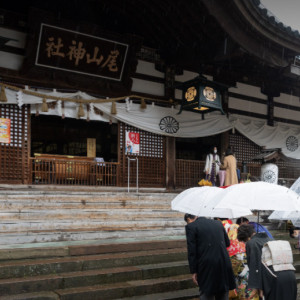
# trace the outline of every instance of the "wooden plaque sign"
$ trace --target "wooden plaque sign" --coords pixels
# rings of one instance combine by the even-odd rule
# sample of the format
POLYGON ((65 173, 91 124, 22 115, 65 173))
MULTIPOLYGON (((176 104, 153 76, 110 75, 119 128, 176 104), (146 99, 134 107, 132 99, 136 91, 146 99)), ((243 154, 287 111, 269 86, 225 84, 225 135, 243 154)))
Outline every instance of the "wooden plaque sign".
POLYGON ((55 69, 103 78, 117 81, 121 81, 129 45, 123 43, 66 29, 42 23, 40 29, 37 52, 35 61, 35 65, 55 69))
POLYGON ((87 157, 94 157, 92 158, 96 157, 96 139, 94 138, 87 138, 87 157))

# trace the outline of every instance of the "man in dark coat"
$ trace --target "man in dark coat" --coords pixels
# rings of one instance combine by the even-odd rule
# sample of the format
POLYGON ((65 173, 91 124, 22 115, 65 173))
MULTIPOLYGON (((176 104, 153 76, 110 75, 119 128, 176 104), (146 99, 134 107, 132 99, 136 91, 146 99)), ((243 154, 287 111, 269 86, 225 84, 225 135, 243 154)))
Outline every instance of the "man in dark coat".
POLYGON ((246 244, 247 263, 249 268, 248 288, 253 290, 250 296, 251 297, 255 296, 255 294, 260 294, 261 298, 264 296, 266 300, 296 300, 297 296, 297 284, 295 274, 292 270, 279 271, 275 272, 272 266, 269 267, 270 271, 263 265, 261 260, 263 247, 267 242, 271 240, 265 232, 255 233, 254 228, 250 225, 243 224, 238 229, 238 240, 245 242, 246 244))
POLYGON ((189 265, 193 280, 199 287, 200 295, 200 300, 227 300, 229 290, 235 289, 235 282, 232 267, 228 253, 226 249, 230 244, 230 242, 226 232, 221 222, 215 220, 211 220, 201 217, 197 218, 190 215, 192 217, 190 218, 185 217, 188 224, 186 227, 186 233, 189 265))

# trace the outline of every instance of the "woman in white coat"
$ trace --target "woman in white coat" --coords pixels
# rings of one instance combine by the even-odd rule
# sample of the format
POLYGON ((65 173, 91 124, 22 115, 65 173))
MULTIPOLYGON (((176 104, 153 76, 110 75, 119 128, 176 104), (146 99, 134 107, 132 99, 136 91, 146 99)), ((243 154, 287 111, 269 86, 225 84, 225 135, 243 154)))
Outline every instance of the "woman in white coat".
POLYGON ((220 163, 220 159, 218 154, 217 153, 217 147, 212 147, 211 152, 207 155, 206 160, 204 172, 206 173, 206 177, 208 180, 212 182, 213 186, 217 185, 216 184, 216 176, 218 175, 220 167, 219 168, 220 163))

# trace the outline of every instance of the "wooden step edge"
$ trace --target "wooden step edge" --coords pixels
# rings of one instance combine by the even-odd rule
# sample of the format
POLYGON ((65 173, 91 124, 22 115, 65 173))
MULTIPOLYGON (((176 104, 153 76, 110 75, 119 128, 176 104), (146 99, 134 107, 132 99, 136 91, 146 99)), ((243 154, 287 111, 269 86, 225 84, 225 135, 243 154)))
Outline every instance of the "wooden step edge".
POLYGON ((150 290, 154 291, 156 287, 160 287, 166 291, 179 290, 182 288, 189 288, 194 286, 190 274, 184 274, 170 277, 142 280, 138 280, 126 282, 89 286, 87 287, 82 287, 65 289, 61 289, 55 290, 55 294, 56 292, 62 300, 81 300, 85 298, 91 300, 95 300, 99 299, 99 292, 104 299, 115 299, 119 297, 108 297, 108 295, 114 293, 115 296, 119 295, 123 299, 123 295, 130 296, 141 295, 151 293, 150 290))
MULTIPOLYGON (((143 251, 158 250, 175 249, 186 248, 186 239, 168 240, 155 240, 150 238, 142 241, 131 241, 121 242, 118 240, 113 240, 91 241, 87 243, 76 245, 72 245, 52 246, 48 246, 49 243, 45 243, 39 247, 34 244, 20 245, 16 248, 7 248, 0 249, 0 261, 17 260, 38 258, 61 257, 92 255, 107 254, 125 252, 132 252, 143 251)), ((51 243, 56 245, 60 243, 51 243)))
POLYGON ((107 244, 91 245, 87 247, 81 245, 79 246, 69 246, 69 254, 72 256, 97 254, 106 253, 126 252, 131 251, 137 251, 141 250, 146 251, 146 250, 165 249, 182 248, 186 247, 186 239, 180 240, 158 240, 134 242, 114 244, 107 244))
MULTIPOLYGON (((118 267, 90 270, 74 271, 57 274, 51 274, 23 277, 3 279, 0 279, 0 289, 8 290, 11 288, 19 289, 24 286, 28 287, 31 286, 39 287, 43 285, 49 287, 52 283, 57 286, 63 286, 67 288, 73 288, 73 286, 85 286, 82 282, 83 279, 90 283, 90 278, 95 278, 99 283, 100 278, 104 278, 104 284, 107 282, 106 278, 110 279, 115 275, 122 282, 128 281, 128 276, 134 278, 131 280, 137 280, 139 281, 148 280, 149 276, 154 276, 154 272, 158 272, 158 274, 164 274, 162 278, 170 277, 165 272, 173 272, 177 269, 180 275, 185 275, 188 267, 188 263, 185 259, 184 261, 180 261, 156 263, 145 265, 138 265, 118 267), (123 275, 124 279, 120 279, 123 275)), ((160 278, 157 274, 155 278, 160 278)))
POLYGON ((196 288, 192 288, 179 290, 166 292, 159 293, 153 294, 136 296, 116 299, 114 300, 158 300, 156 299, 163 300, 176 300, 199 299, 199 289, 197 286, 196 288))

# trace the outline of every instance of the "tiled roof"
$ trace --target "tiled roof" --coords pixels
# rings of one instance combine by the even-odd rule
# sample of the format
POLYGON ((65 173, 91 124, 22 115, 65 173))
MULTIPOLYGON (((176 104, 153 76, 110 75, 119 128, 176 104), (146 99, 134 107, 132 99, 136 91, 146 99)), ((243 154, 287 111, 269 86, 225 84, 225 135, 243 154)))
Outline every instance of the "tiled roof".
POLYGON ((267 19, 267 21, 286 33, 291 36, 294 37, 300 38, 300 34, 298 30, 295 30, 290 27, 291 26, 286 25, 282 22, 275 16, 273 15, 271 11, 266 8, 260 1, 261 0, 252 0, 254 5, 256 5, 262 16, 267 19))

